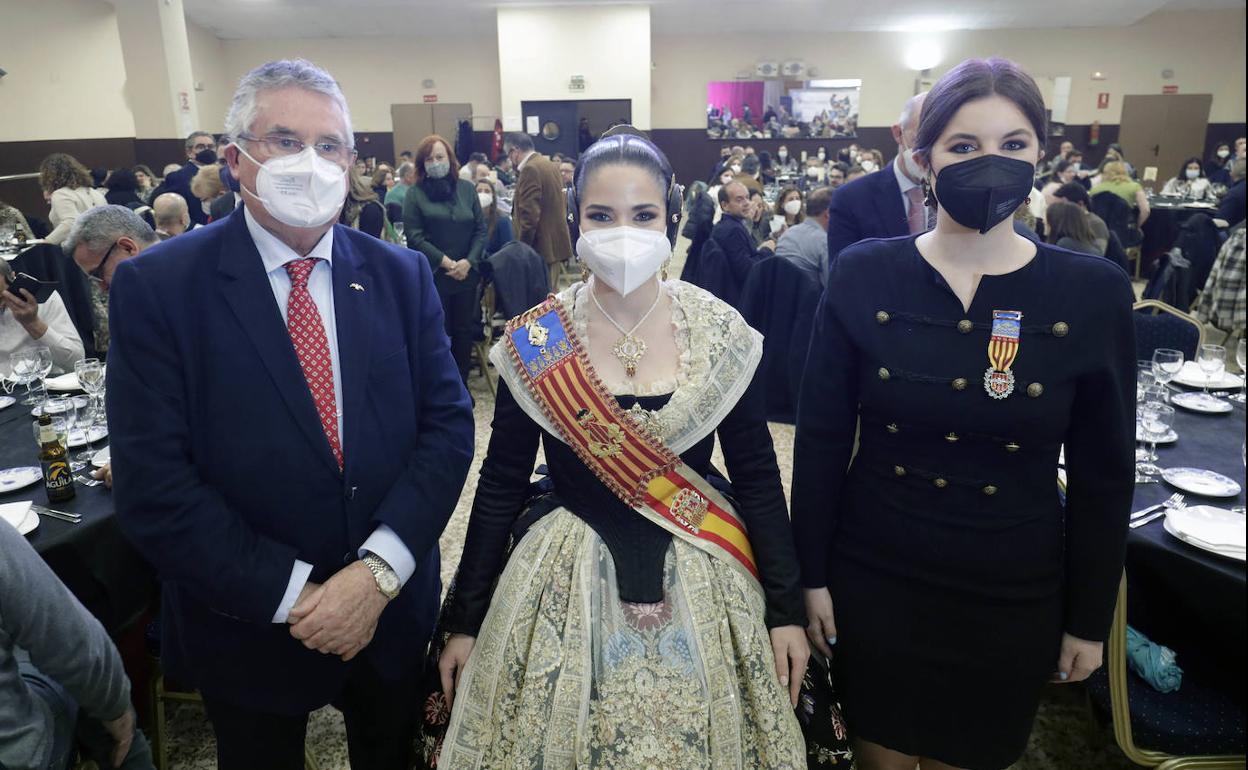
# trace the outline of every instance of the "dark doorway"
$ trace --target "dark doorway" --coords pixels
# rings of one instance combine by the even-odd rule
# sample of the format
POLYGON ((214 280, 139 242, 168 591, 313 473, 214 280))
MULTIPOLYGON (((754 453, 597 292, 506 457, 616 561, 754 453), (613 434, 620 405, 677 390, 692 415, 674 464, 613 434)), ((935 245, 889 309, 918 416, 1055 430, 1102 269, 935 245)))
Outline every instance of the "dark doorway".
POLYGON ((533 138, 537 151, 547 156, 558 153, 575 158, 581 150, 609 128, 621 122, 631 123, 631 99, 611 100, 570 100, 522 101, 522 121, 527 130, 530 126, 530 117, 536 117, 538 132, 533 138))

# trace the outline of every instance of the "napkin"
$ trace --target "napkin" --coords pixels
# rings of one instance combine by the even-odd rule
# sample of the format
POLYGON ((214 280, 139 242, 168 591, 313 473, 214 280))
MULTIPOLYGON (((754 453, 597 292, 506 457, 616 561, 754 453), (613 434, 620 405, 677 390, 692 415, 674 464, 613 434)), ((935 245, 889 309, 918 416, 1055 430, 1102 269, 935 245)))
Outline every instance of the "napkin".
POLYGON ((1142 679, 1160 693, 1168 693, 1176 691, 1181 687, 1182 669, 1176 665, 1176 654, 1169 648, 1156 644, 1132 627, 1127 626, 1126 648, 1129 668, 1142 679))
POLYGON ((29 513, 33 501, 20 501, 10 503, 0 504, 0 519, 16 529, 25 520, 29 513))
POLYGON ((54 377, 50 377, 45 380, 46 386, 54 390, 71 390, 80 388, 76 373, 70 372, 65 374, 54 377))

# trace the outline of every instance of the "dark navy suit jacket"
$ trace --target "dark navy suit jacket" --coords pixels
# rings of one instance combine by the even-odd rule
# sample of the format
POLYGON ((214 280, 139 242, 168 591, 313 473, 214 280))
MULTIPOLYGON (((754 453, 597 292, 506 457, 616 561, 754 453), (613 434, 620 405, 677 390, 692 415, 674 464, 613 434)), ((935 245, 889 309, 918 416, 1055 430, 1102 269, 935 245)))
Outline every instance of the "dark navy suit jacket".
POLYGON ((843 248, 866 238, 884 238, 909 235, 909 228, 905 208, 891 161, 886 167, 848 183, 836 190, 831 199, 828 232, 828 255, 830 264, 843 248))
POLYGON ((385 679, 397 680, 421 665, 439 604, 439 536, 458 501, 473 451, 473 422, 469 399, 452 358, 427 258, 341 226, 333 228, 332 281, 341 371, 345 468, 337 467, 260 258, 240 210, 221 221, 171 239, 118 266, 110 292, 111 342, 107 393, 117 513, 124 532, 159 571, 162 583, 163 663, 167 671, 220 699, 275 713, 301 713, 328 703, 339 691, 352 665, 303 647, 285 625, 270 622, 288 585, 295 558, 312 563, 311 581, 323 582, 356 557, 357 549, 380 523, 390 526, 417 559, 416 573, 382 613, 374 639, 363 653, 385 679))

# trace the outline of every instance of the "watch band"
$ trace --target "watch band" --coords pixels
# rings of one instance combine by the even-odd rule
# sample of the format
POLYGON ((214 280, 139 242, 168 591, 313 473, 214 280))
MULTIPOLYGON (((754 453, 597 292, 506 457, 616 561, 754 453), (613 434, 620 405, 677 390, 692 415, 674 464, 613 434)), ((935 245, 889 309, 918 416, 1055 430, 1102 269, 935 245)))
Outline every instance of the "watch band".
POLYGON ((389 600, 396 598, 401 587, 397 574, 389 564, 379 556, 371 552, 366 552, 362 560, 372 573, 376 582, 378 590, 389 600))

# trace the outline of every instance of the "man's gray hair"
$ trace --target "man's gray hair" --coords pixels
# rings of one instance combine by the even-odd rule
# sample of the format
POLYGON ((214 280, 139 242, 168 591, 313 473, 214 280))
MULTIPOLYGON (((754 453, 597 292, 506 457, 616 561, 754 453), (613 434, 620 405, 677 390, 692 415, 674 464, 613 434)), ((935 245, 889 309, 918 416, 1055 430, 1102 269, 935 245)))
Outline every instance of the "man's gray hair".
POLYGON ((913 119, 916 126, 918 122, 918 115, 915 114, 917 110, 921 110, 922 104, 926 97, 928 92, 925 91, 908 98, 904 104, 898 120, 898 125, 904 129, 907 124, 913 119))
POLYGON ((151 245, 157 242, 158 238, 153 229, 131 209, 118 205, 106 205, 90 209, 77 217, 62 247, 65 254, 71 257, 79 246, 84 245, 93 253, 107 251, 120 237, 129 237, 138 244, 151 245))
POLYGON ((346 100, 337 82, 328 72, 303 59, 270 61, 255 68, 243 76, 234 94, 225 122, 225 133, 234 140, 250 134, 257 112, 257 97, 260 92, 291 87, 296 87, 329 96, 341 110, 344 118, 346 134, 343 139, 350 146, 355 146, 349 110, 346 100))
POLYGON ((404 177, 415 172, 415 163, 408 161, 406 161, 400 164, 396 172, 397 176, 400 180, 404 177))

